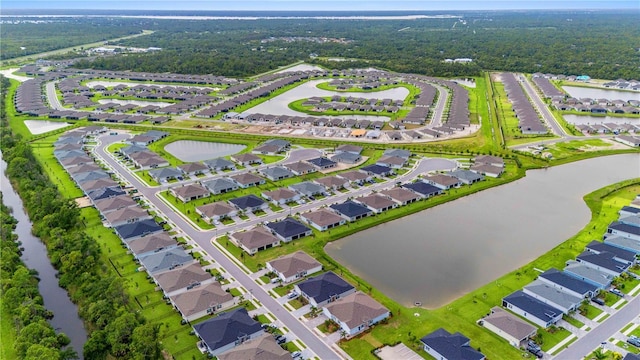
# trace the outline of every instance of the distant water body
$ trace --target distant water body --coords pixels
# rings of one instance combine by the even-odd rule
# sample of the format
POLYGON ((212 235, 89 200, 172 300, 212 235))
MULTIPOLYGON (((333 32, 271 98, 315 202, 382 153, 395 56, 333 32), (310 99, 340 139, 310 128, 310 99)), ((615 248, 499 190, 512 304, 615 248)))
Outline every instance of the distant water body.
POLYGON ((193 11, 187 10, 183 11, 155 10, 87 10, 23 9, 5 9, 2 17, 9 16, 70 17, 95 16, 111 16, 141 18, 180 19, 198 20, 223 19, 253 20, 262 19, 410 19, 443 18, 458 18, 462 16, 441 11, 193 11))

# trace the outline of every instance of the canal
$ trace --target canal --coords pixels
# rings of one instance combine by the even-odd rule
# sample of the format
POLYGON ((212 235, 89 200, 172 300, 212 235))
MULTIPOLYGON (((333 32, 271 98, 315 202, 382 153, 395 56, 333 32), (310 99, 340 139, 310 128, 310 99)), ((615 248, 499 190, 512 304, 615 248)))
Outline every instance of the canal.
MULTIPOLYGON (((591 214, 583 200, 583 196, 604 186, 630 178, 640 177, 640 154, 625 154, 591 159, 541 170, 528 171, 526 177, 511 183, 483 191, 355 234, 327 245, 325 249, 329 255, 388 296, 407 306, 419 301, 427 308, 437 308, 533 260, 577 233, 589 222, 591 214)), ((594 239, 601 238, 601 234, 594 234, 594 239)))
POLYGON ((70 346, 77 352, 80 359, 82 359, 83 346, 87 339, 87 333, 79 316, 77 307, 70 299, 66 291, 58 285, 58 281, 56 277, 57 272, 48 260, 46 247, 39 239, 31 234, 32 224, 24 210, 22 201, 11 185, 5 174, 7 165, 2 158, 2 154, 0 152, 0 189, 2 190, 4 203, 13 210, 12 214, 18 221, 15 231, 24 249, 21 258, 28 268, 36 270, 40 279, 38 287, 40 293, 43 298, 45 308, 53 312, 54 316, 49 322, 57 331, 65 333, 71 340, 70 346))

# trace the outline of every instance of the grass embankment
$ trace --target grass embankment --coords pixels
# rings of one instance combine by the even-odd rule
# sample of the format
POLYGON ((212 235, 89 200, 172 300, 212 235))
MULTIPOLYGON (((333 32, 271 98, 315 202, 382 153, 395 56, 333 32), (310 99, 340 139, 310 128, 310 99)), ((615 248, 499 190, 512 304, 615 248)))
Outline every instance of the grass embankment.
POLYGON ((12 316, 2 304, 3 298, 4 297, 0 297, 0 359, 17 359, 17 354, 14 346, 17 336, 15 325, 12 321, 12 316))
MULTIPOLYGON (((357 86, 346 89, 339 89, 335 86, 330 85, 329 81, 318 83, 316 86, 318 89, 330 91, 340 92, 344 92, 349 93, 349 92, 362 93, 377 92, 395 88, 402 87, 413 86, 405 83, 398 84, 394 84, 382 85, 376 88, 370 89, 363 89, 357 86)), ((339 77, 339 79, 344 79, 351 78, 355 79, 355 77, 339 77)))

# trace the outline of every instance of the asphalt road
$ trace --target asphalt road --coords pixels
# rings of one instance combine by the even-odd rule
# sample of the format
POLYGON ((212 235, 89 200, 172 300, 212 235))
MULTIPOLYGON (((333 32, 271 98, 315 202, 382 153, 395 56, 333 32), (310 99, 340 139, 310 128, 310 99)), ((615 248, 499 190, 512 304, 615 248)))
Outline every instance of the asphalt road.
POLYGON ((523 88, 527 94, 531 101, 533 106, 535 107, 544 120, 551 128, 553 133, 559 136, 564 137, 569 136, 564 130, 558 123, 555 118, 546 105, 538 93, 533 87, 533 86, 525 76, 524 74, 516 74, 516 79, 522 84, 523 88))
POLYGON ((141 182, 118 162, 107 153, 106 147, 112 143, 123 139, 124 136, 105 135, 99 139, 99 143, 94 150, 95 154, 111 167, 121 177, 131 184, 151 203, 172 222, 194 241, 216 262, 221 266, 248 291, 267 309, 304 343, 314 353, 322 359, 337 359, 341 357, 281 305, 224 254, 211 243, 213 232, 209 231, 204 232, 196 229, 181 216, 177 214, 163 201, 156 196, 158 188, 150 188, 141 182))
MULTIPOLYGON (((640 314, 640 296, 634 296, 631 301, 596 327, 588 332, 585 336, 577 340, 564 350, 555 356, 554 359, 581 359, 589 354, 597 348, 601 342, 606 341, 627 324, 640 314)), ((611 343, 607 345, 611 348, 611 343)))

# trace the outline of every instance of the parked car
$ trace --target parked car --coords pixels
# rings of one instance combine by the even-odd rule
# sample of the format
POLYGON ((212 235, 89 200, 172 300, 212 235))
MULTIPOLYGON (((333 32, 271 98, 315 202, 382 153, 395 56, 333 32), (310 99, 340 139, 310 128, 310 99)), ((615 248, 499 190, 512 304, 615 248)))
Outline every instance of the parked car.
POLYGON ((533 341, 530 340, 528 343, 527 348, 528 351, 538 358, 542 358, 544 355, 544 354, 541 349, 540 346, 533 341))
POLYGON ((624 294, 617 289, 616 288, 612 288, 608 291, 611 293, 615 295, 620 297, 624 297, 624 294))
POLYGON ((291 353, 292 358, 298 358, 302 356, 302 353, 299 351, 295 351, 291 353))
POLYGON ((638 336, 631 335, 627 340, 628 343, 636 347, 639 347, 640 349, 640 338, 636 337, 638 336))
POLYGON ((282 344, 286 342, 288 340, 284 337, 279 338, 281 339, 279 339, 275 341, 279 344, 282 344))
POLYGON ((595 297, 591 299, 591 301, 602 306, 606 305, 605 304, 605 301, 603 299, 596 297, 595 297))
POLYGON ((290 292, 287 297, 289 299, 293 299, 299 296, 298 295, 296 292, 290 292))

